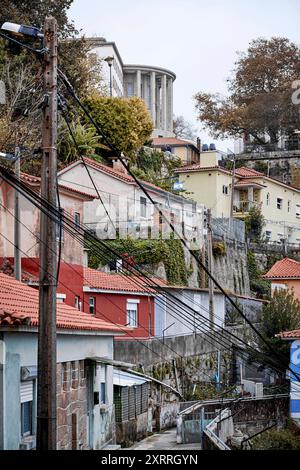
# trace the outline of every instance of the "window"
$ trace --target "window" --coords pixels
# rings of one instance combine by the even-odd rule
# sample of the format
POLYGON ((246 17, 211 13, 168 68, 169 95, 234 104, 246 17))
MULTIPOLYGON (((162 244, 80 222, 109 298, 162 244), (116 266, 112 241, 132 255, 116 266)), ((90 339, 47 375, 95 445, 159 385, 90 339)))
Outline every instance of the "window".
POLYGON ((222 191, 224 195, 228 195, 229 193, 229 191, 228 186, 224 185, 223 186, 222 191))
POLYGON ((284 239, 284 234, 283 233, 279 233, 277 234, 278 238, 278 242, 283 243, 285 238, 284 239))
POLYGON ((266 241, 270 241, 271 240, 272 232, 273 231, 268 230, 265 232, 266 240, 266 241))
POLYGON ((277 209, 281 210, 283 206, 283 199, 281 198, 277 198, 277 209))
POLYGON ((75 308, 76 308, 81 311, 81 301, 80 296, 75 296, 75 308))
MULTIPOLYGON (((56 240, 58 241, 61 239, 62 242, 64 239, 64 235, 63 220, 60 218, 56 225, 56 240)), ((62 208, 59 209, 60 215, 62 218, 64 215, 64 209, 62 208)))
POLYGON ((127 300, 126 313, 126 325, 132 327, 137 327, 138 325, 138 305, 139 301, 137 300, 127 300))
POLYGON ((89 313, 93 315, 95 314, 95 307, 96 301, 95 297, 90 297, 89 300, 89 313))
POLYGON ((270 204, 270 193, 267 193, 266 199, 266 203, 268 207, 270 204))
POLYGON ((76 212, 74 214, 74 222, 76 227, 80 227, 80 213, 76 212))
POLYGON ((297 204, 296 207, 296 217, 299 218, 300 218, 300 204, 297 204))
POLYGON ((21 414, 21 436, 24 437, 32 434, 33 410, 33 383, 32 379, 31 381, 27 381, 21 382, 20 389, 21 414))
POLYGON ((32 401, 27 401, 29 402, 21 403, 21 436, 24 437, 32 434, 32 401))
POLYGON ((292 201, 288 200, 288 212, 290 212, 291 206, 291 202, 292 201))
POLYGON ((134 91, 133 82, 128 82, 127 85, 127 95, 128 97, 132 97, 134 95, 134 91))
POLYGON ((144 217, 144 219, 147 215, 147 201, 145 197, 140 197, 140 213, 141 217, 144 217))
POLYGON ((106 399, 106 366, 102 365, 100 367, 100 404, 105 404, 107 400, 106 399))

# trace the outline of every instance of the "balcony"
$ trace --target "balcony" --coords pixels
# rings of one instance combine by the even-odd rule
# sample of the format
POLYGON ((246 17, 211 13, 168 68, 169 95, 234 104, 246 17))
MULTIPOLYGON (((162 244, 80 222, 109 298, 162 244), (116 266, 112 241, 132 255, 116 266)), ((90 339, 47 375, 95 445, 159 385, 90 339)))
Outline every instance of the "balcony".
POLYGON ((238 203, 234 204, 233 209, 233 213, 234 217, 239 218, 243 218, 249 214, 250 209, 255 208, 260 208, 261 204, 257 202, 251 201, 239 201, 238 203))

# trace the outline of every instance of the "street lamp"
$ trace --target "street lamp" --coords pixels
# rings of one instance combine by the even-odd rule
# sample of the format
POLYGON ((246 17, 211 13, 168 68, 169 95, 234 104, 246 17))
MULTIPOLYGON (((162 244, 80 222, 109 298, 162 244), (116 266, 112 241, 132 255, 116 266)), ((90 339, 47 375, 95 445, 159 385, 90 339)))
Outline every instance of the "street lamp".
POLYGON ((112 66, 114 59, 114 57, 110 56, 109 56, 104 59, 108 64, 110 72, 110 95, 112 98, 112 66))
POLYGON ((31 26, 21 25, 14 23, 8 22, 4 22, 0 29, 11 33, 18 36, 28 36, 36 38, 43 38, 43 34, 37 27, 31 26))

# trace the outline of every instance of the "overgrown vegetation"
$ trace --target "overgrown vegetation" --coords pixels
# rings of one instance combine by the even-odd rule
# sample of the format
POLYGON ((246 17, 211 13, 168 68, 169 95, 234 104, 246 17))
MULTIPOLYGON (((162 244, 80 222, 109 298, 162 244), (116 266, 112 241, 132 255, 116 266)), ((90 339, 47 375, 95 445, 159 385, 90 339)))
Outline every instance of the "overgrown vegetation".
MULTIPOLYGON (((286 290, 282 290, 278 291, 276 290, 270 303, 263 306, 262 315, 261 332, 264 338, 271 344, 274 349, 284 357, 286 366, 288 366, 289 362, 290 345, 288 341, 283 341, 275 336, 281 332, 294 330, 300 327, 300 302, 295 298, 293 293, 286 290)), ((269 349, 262 342, 261 347, 264 352, 269 355, 271 354, 269 349)))
MULTIPOLYGON (((136 158, 136 153, 150 137, 153 129, 153 124, 152 119, 145 103, 142 99, 135 97, 130 98, 108 97, 101 96, 96 92, 86 98, 85 103, 91 114, 111 143, 120 151, 130 158, 133 163, 136 158)), ((105 144, 105 140, 101 143, 105 144)))
POLYGON ((213 256, 216 257, 222 257, 226 255, 226 247, 224 242, 213 241, 212 248, 213 256))
MULTIPOLYGON (((33 150, 39 149, 41 144, 41 119, 42 109, 41 105, 43 94, 41 64, 31 54, 20 47, 0 38, 0 78, 5 85, 5 103, 0 106, 0 149, 7 151, 13 151, 17 142, 22 149, 22 170, 39 175, 41 158, 33 156, 33 150)), ((74 0, 51 1, 51 0, 24 2, 17 0, 3 0, 1 4, 0 19, 1 24, 6 21, 33 25, 42 29, 46 15, 52 15, 57 19, 59 39, 59 65, 69 79, 79 97, 83 98, 94 91, 98 93, 103 93, 105 88, 102 78, 102 61, 94 54, 88 54, 92 47, 78 32, 73 22, 68 20, 68 11, 74 0)), ((70 107, 71 120, 74 120, 74 104, 61 86, 59 91, 66 96, 66 100, 70 107)), ((40 45, 32 43, 33 46, 40 45)))
MULTIPOLYGON (((186 267, 185 261, 184 250, 180 240, 176 239, 164 240, 160 239, 158 240, 135 240, 131 238, 116 240, 108 240, 106 243, 120 255, 130 260, 130 264, 138 265, 140 267, 147 266, 147 270, 155 269, 161 261, 164 265, 168 283, 175 285, 187 285, 187 279, 192 273, 190 269, 186 267)), ((96 269, 101 265, 107 265, 107 254, 101 258, 101 256, 97 256, 93 253, 89 253, 89 266, 96 269)))
POLYGON ((254 253, 249 250, 247 253, 247 267, 249 276, 250 286, 251 291, 259 298, 264 299, 269 299, 271 294, 270 282, 262 278, 263 272, 258 266, 256 260, 254 253))
POLYGON ((132 168, 133 173, 139 178, 152 183, 168 191, 172 191, 172 186, 174 175, 174 170, 182 165, 179 157, 167 155, 163 152, 145 147, 142 147, 137 154, 135 164, 132 168))
POLYGON ((249 213, 245 219, 245 227, 246 235, 251 241, 258 242, 261 240, 262 235, 262 231, 265 224, 265 220, 263 216, 259 207, 253 206, 249 211, 249 213))
POLYGON ((276 430, 278 429, 272 429, 251 440, 252 450, 300 450, 300 436, 298 431, 297 433, 292 428, 276 430))

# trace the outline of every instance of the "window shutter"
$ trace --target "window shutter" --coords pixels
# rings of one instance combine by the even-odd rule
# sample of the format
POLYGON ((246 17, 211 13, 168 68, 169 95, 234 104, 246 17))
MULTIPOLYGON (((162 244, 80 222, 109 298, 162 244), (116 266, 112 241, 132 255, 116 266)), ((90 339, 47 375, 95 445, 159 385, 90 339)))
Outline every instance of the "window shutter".
POLYGON ((21 382, 20 391, 20 393, 21 403, 30 402, 28 401, 33 401, 33 381, 24 381, 26 382, 21 382))

